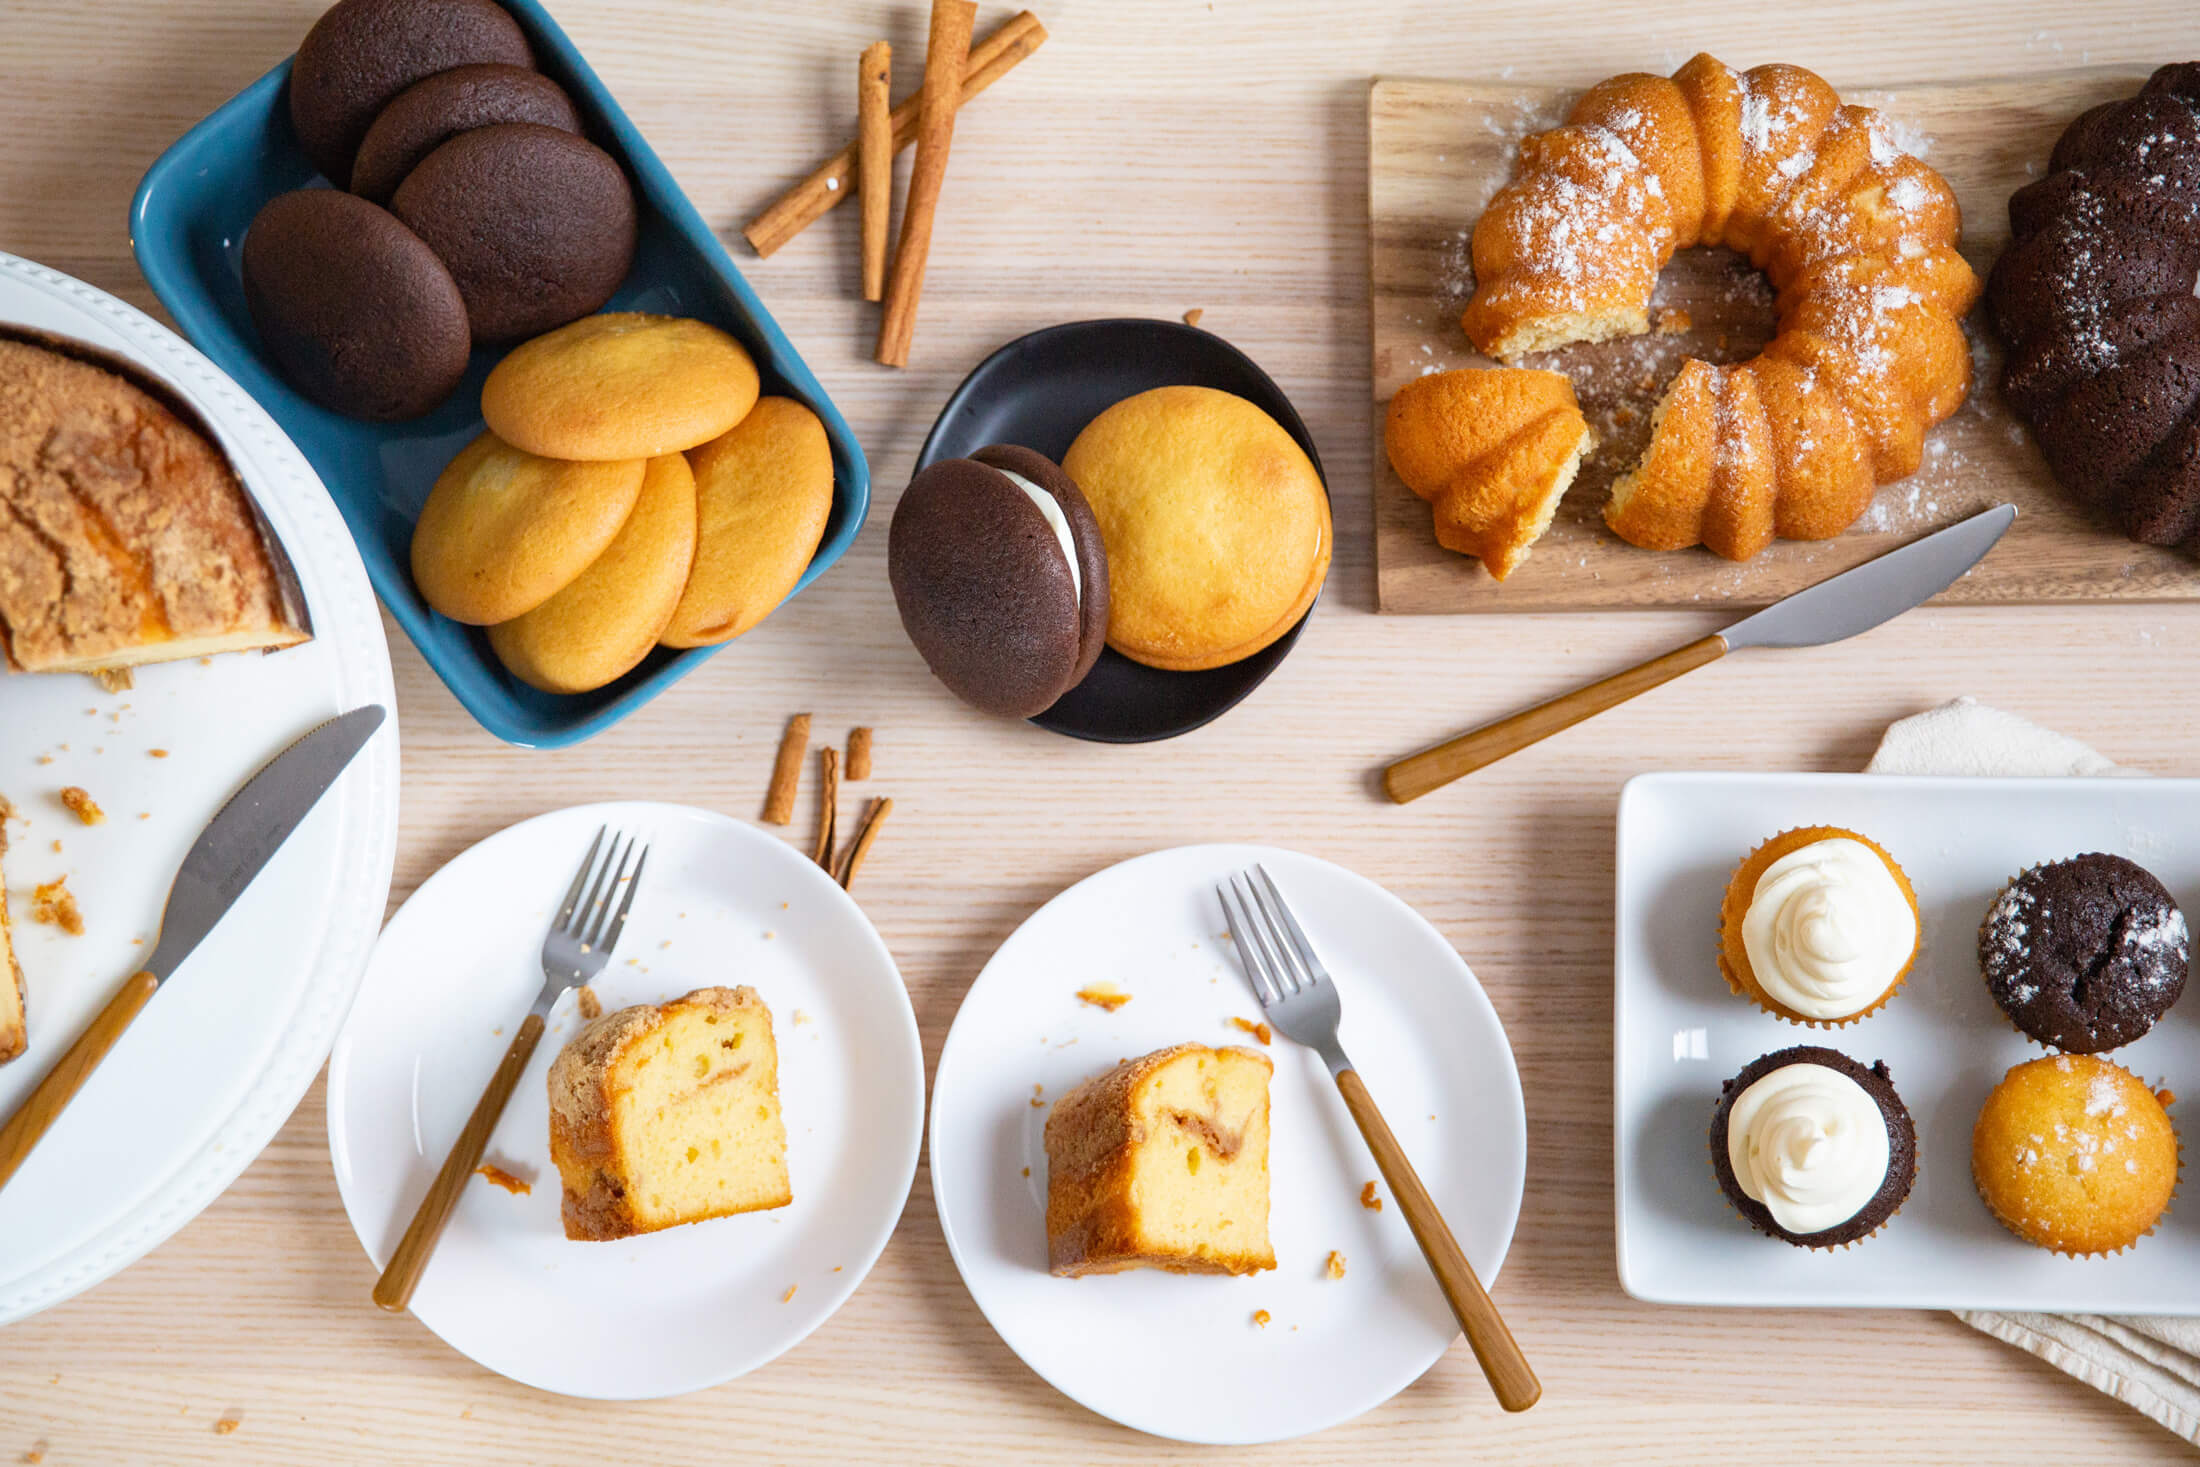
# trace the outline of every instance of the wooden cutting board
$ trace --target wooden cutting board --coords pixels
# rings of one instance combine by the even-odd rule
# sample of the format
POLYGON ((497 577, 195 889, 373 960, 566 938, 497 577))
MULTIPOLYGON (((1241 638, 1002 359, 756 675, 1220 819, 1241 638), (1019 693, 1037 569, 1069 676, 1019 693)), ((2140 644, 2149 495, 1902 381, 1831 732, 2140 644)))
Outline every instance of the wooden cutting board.
MULTIPOLYGON (((2013 500, 2021 517, 1993 554, 1941 598, 1956 603, 2200 599, 2200 568, 2186 552, 2137 545, 2075 512, 2055 486, 2027 431, 1998 400, 1999 353, 1982 306, 1967 320, 1977 378, 1970 401, 1932 433, 1918 474, 1881 488, 1870 510, 1843 536, 1824 542, 1778 542, 1749 562, 1730 563, 1699 548, 1663 554, 1624 544, 1600 520, 1610 481, 1635 461, 1647 436, 1649 409, 1687 356, 1733 362, 1754 355, 1772 332, 1770 290, 1746 261, 1726 250, 1686 250, 1665 270, 1654 302, 1688 314, 1681 332, 1570 348, 1533 362, 1568 372, 1600 439, 1542 541, 1501 588, 1475 561, 1437 546, 1426 506, 1392 473, 1380 442, 1384 408, 1400 384, 1434 370, 1493 364, 1472 349, 1457 322, 1473 287, 1468 241, 1487 200, 1510 176, 1521 137, 1559 124, 1575 92, 1505 83, 1377 78, 1369 111, 1376 547, 1382 611, 1436 613, 1762 605, 1983 507, 2013 500)), ((1982 276, 2007 242, 2006 198, 2041 171, 2058 133, 2084 107, 2136 91, 2140 74, 2095 69, 2020 79, 1910 86, 1893 93, 1844 91, 1844 99, 1882 108, 1956 190, 1964 215, 1963 251, 1982 276)))

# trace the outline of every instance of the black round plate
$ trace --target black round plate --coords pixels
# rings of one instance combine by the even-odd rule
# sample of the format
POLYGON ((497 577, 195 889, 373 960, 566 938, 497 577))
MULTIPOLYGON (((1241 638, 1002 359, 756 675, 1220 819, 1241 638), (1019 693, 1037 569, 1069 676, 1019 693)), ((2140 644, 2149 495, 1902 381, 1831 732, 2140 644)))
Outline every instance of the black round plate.
MULTIPOLYGON (((1234 394, 1259 406, 1291 434, 1322 477, 1320 456, 1303 421, 1275 382, 1245 355, 1216 335, 1173 321, 1123 318, 1070 323, 1035 331, 1000 348, 977 367, 949 398, 919 454, 917 469, 997 443, 1020 444, 1059 462, 1086 424, 1116 402, 1152 388, 1175 385, 1205 386, 1234 394)), ((1220 716, 1252 692, 1288 654, 1306 624, 1304 616, 1278 640, 1248 658, 1208 671, 1178 672, 1147 667, 1107 648, 1086 678, 1031 722, 1049 730, 1096 742, 1145 743, 1189 733, 1220 716)))

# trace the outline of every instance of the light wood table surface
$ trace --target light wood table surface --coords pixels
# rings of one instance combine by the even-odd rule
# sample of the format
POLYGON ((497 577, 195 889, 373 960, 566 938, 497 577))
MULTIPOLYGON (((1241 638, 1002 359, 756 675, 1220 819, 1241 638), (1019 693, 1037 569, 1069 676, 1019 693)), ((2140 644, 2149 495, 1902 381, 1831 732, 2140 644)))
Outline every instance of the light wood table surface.
MULTIPOLYGON (((1378 618, 1371 572, 1365 106, 1370 76, 1424 74, 1581 85, 1623 69, 1669 69, 1700 48, 1738 65, 1793 60, 1853 86, 2182 59, 2200 48, 2190 5, 2017 0, 1960 5, 1460 4, 1453 0, 1036 0, 1053 39, 960 119, 909 370, 869 364, 876 309, 859 302, 856 211, 846 208, 764 263, 736 239, 741 222, 852 132, 856 55, 884 35, 913 85, 925 31, 922 0, 782 5, 556 0, 558 16, 709 219, 854 424, 869 453, 878 497, 864 537, 820 585, 617 730, 562 754, 507 749, 473 724, 392 626, 404 750, 403 828, 393 901, 474 840, 552 805, 646 795, 756 817, 782 718, 809 708, 824 739, 862 722, 880 729, 876 791, 898 802, 857 890, 905 972, 931 1064, 971 978, 1012 928, 1057 889, 1125 856, 1185 842, 1238 839, 1285 843, 1351 866, 1416 904, 1473 964, 1509 1029, 1526 1088, 1531 1156, 1520 1230, 1495 1292, 1547 1385, 1533 1413, 1505 1419, 1461 1346, 1389 1405, 1323 1436, 1250 1454, 1263 1460, 1560 1462, 2157 1460, 2184 1448, 2138 1415, 1940 1313, 1688 1311, 1631 1302, 1614 1274, 1610 1106, 1611 860, 1617 788, 1647 768, 1856 769, 1888 720, 1965 692, 2054 725, 2148 771, 2200 773, 2190 698, 2200 605, 1925 610, 1842 646, 1736 657, 1407 809, 1377 803, 1370 776, 1379 761, 1701 634, 1709 615, 1378 618), (1089 746, 969 713, 934 684, 899 630, 883 570, 887 516, 943 396, 993 346, 1042 324, 1121 313, 1175 318, 1190 307, 1279 379, 1321 444, 1335 501, 1339 549, 1327 593, 1296 652, 1251 702, 1194 736, 1141 749, 1089 746)), ((744 1380, 677 1400, 617 1406, 549 1398, 494 1377, 367 1299, 373 1274, 338 1204, 318 1084, 267 1152, 197 1221, 121 1276, 0 1334, 0 1463, 43 1447, 46 1462, 1121 1461, 1197 1456, 1089 1415, 1032 1375, 986 1326, 951 1265, 921 1168, 900 1228, 865 1287, 807 1343, 744 1380)), ((294 48, 319 0, 12 0, 0 9, 0 245, 153 307, 129 254, 125 210, 137 178, 167 142, 294 48)))

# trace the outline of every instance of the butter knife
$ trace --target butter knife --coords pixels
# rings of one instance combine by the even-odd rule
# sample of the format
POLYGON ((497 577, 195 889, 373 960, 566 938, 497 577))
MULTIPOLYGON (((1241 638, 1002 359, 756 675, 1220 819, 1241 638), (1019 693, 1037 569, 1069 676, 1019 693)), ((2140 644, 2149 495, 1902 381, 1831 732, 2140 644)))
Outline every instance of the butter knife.
POLYGON ((1723 630, 1637 666, 1399 760, 1383 771, 1384 791, 1401 805, 1739 648, 1819 646, 1862 633, 1918 605, 1954 583, 1990 551, 2016 518, 2016 506, 2005 504, 1981 512, 1793 594, 1723 630))
POLYGON ((158 942, 144 968, 129 979, 0 1129, 0 1188, 5 1185, 160 986, 178 970, 387 718, 380 705, 365 705, 322 724, 285 749, 243 785, 215 815, 183 861, 169 893, 158 942))

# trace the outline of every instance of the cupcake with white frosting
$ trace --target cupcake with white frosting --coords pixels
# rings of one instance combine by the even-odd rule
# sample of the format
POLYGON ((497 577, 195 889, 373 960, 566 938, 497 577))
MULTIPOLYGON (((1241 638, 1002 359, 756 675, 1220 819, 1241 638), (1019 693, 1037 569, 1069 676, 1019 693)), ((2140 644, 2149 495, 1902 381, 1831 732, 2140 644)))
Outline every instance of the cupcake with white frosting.
POLYGON ((1731 879, 1722 904, 1720 969, 1733 990, 1781 1019, 1814 1026, 1839 1028, 1883 1007, 1907 978, 1921 946, 1921 929, 1916 894, 1902 868, 1880 845, 1850 830, 1822 826, 1788 830, 1764 842, 1742 862, 1731 879))
POLYGON ((1882 1061, 1868 1068, 1833 1049, 1801 1045, 1760 1057, 1724 1084, 1713 1114, 1709 1141, 1714 1172, 1729 1202, 1756 1230, 1802 1248, 1841 1248, 1873 1235, 1899 1210, 1916 1180, 1916 1131, 1882 1061))

